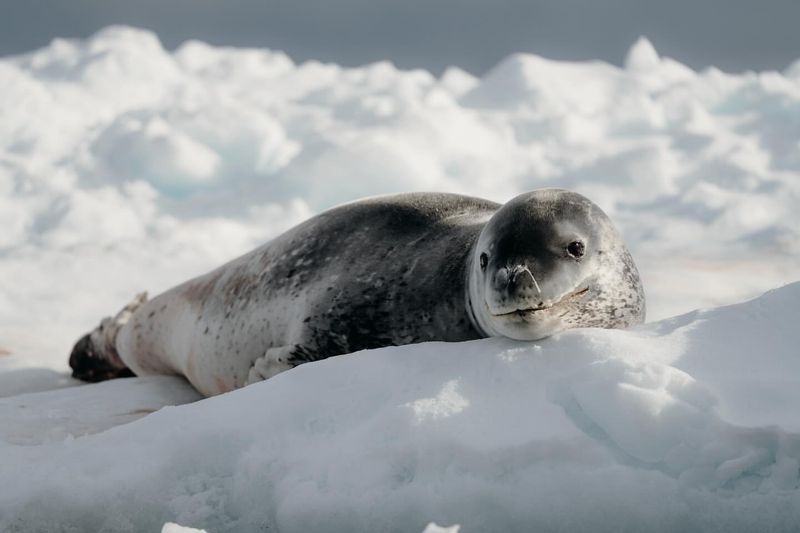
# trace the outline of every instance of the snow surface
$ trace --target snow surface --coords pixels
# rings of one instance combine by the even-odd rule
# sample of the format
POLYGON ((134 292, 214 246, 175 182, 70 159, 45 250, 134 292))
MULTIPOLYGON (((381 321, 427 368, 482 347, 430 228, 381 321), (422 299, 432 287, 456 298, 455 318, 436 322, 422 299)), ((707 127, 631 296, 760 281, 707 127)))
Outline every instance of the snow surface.
POLYGON ((278 51, 221 48, 191 41, 170 54, 150 32, 113 26, 85 41, 58 39, 42 50, 0 60, 0 440, 0 531, 301 531, 790 531, 800 529, 800 330, 800 282, 742 304, 666 318, 692 309, 736 302, 800 277, 800 60, 781 72, 727 74, 712 68, 699 73, 660 55, 645 38, 633 44, 623 69, 599 62, 565 63, 525 54, 511 56, 479 79, 453 67, 437 78, 424 71, 401 71, 386 62, 353 69, 315 62, 297 64, 278 51), (435 343, 362 352, 302 366, 258 385, 204 401, 180 378, 156 377, 80 386, 65 373, 71 343, 142 290, 157 292, 227 261, 325 207, 374 193, 443 189, 505 201, 516 193, 544 186, 568 187, 595 199, 620 226, 643 275, 652 323, 629 331, 573 330, 535 344, 496 339, 456 344, 435 343))
MULTIPOLYGON (((36 445, 12 445, 14 432, 1 434, 0 461, 4 487, 0 492, 0 531, 156 531, 168 521, 213 532, 237 531, 326 532, 423 531, 429 522, 460 525, 462 531, 796 531, 800 523, 800 328, 800 283, 794 283, 744 304, 693 313, 627 330, 574 329, 535 344, 497 338, 463 343, 430 343, 360 352, 301 366, 259 384, 191 404, 165 408, 142 419, 96 434, 69 438, 36 445)), ((153 400, 141 378, 19 396, 6 400, 26 407, 29 420, 50 416, 53 404, 113 397, 102 389, 116 386, 109 415, 153 400)), ((178 379, 163 377, 163 385, 180 387, 178 379)), ((68 421, 55 416, 52 431, 68 421)))

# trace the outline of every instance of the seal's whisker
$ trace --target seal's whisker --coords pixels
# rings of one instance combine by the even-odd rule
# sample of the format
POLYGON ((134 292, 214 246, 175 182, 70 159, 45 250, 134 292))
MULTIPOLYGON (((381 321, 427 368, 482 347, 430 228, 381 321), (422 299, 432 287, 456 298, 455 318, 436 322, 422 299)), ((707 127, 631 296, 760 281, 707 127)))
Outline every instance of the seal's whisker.
POLYGON ((526 268, 530 274, 538 293, 539 294, 543 293, 542 292, 540 287, 534 275, 526 268))

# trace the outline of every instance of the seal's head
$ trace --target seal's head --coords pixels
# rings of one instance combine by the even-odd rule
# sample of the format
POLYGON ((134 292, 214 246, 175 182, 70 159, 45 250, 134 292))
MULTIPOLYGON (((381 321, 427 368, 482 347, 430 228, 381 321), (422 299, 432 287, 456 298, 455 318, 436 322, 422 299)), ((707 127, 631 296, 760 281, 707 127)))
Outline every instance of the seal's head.
POLYGON ((643 321, 645 312, 644 294, 636 267, 620 236, 605 213, 588 199, 576 193, 558 189, 543 189, 519 195, 501 207, 485 225, 473 250, 469 267, 468 298, 475 325, 487 336, 504 336, 519 340, 540 339, 568 328, 583 327, 623 328, 643 321))

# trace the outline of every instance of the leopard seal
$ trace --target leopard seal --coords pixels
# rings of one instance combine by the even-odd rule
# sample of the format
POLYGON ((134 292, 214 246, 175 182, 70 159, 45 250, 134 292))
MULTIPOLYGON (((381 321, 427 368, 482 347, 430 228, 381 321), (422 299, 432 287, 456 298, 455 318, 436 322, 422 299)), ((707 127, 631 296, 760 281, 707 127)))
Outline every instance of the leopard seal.
POLYGON ((114 317, 109 317, 76 344, 69 361, 76 378, 93 381, 128 375, 181 374, 204 395, 215 395, 258 381, 305 362, 365 349, 432 341, 463 341, 499 335, 519 340, 536 340, 573 327, 624 328, 645 320, 645 296, 634 261, 608 216, 598 206, 580 194, 560 189, 541 189, 519 195, 503 205, 483 199, 447 193, 414 193, 371 198, 349 203, 318 214, 254 250, 206 274, 187 281, 149 300, 141 294, 114 317))

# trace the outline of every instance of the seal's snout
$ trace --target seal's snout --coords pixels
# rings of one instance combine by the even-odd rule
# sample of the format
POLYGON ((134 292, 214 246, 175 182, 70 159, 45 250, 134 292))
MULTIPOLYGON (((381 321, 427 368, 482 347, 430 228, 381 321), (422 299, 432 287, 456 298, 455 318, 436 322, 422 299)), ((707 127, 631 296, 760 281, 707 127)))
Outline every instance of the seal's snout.
POLYGON ((120 368, 111 364, 99 354, 91 338, 91 334, 86 334, 76 343, 70 355, 69 362, 72 372, 72 377, 85 381, 92 382, 96 382, 123 377, 130 377, 135 375, 126 367, 120 368))
POLYGON ((540 296, 542 292, 538 282, 529 267, 525 265, 517 265, 510 268, 501 268, 496 271, 494 278, 494 290, 505 299, 511 301, 523 301, 540 296))

